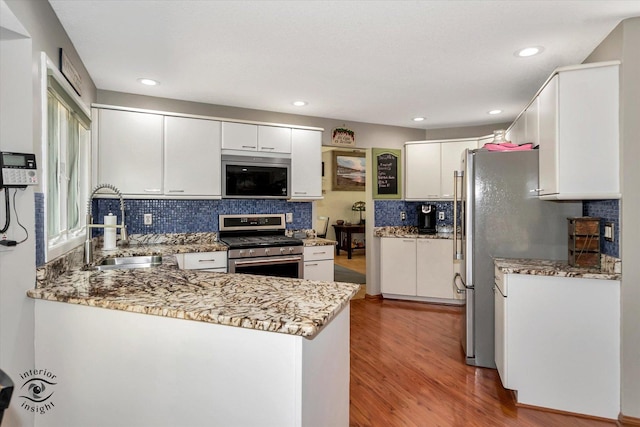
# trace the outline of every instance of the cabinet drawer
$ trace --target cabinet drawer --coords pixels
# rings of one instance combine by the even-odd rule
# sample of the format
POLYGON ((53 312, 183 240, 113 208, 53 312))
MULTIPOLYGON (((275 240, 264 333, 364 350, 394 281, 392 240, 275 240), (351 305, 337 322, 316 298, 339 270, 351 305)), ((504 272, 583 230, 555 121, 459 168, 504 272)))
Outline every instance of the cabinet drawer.
POLYGON ((304 248, 304 261, 322 260, 333 259, 334 257, 334 246, 324 245, 326 246, 309 246, 304 248))
POLYGON ((334 282, 334 262, 331 260, 320 260, 318 261, 304 262, 304 279, 311 280, 316 280, 334 282))
POLYGON ((212 252, 190 253, 184 254, 184 269, 206 269, 227 268, 227 251, 218 251, 216 252, 212 252))

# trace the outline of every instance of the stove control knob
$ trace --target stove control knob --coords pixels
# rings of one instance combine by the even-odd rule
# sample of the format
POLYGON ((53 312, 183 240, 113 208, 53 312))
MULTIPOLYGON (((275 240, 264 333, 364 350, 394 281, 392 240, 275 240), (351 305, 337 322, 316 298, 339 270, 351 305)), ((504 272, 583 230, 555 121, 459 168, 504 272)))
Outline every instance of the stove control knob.
POLYGON ((250 249, 249 251, 249 255, 253 255, 255 252, 255 250, 254 249, 250 249))
POLYGON ((280 253, 284 253, 286 249, 284 248, 280 248, 280 253))
POLYGON ((289 251, 290 253, 294 251, 294 248, 293 247, 289 247, 289 251))
POLYGON ((265 255, 268 255, 270 251, 269 247, 268 249, 267 247, 265 250, 265 255))
POLYGON ((238 254, 241 256, 243 256, 245 251, 243 250, 239 250, 238 254))

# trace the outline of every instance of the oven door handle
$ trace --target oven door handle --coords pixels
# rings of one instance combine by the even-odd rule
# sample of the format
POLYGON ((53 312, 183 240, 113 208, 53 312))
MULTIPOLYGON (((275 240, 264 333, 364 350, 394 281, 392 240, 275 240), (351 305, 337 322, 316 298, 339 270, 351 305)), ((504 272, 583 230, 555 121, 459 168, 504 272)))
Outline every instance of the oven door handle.
POLYGON ((250 265, 271 264, 285 264, 293 262, 298 262, 302 261, 302 256, 294 256, 290 257, 274 258, 266 257, 261 259, 249 260, 237 260, 233 261, 236 266, 250 265))

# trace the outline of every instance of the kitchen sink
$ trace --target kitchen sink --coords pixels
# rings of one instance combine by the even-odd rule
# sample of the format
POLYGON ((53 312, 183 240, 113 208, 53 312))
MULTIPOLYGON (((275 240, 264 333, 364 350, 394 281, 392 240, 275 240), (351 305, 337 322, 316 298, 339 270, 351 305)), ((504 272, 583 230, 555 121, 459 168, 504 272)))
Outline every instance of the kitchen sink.
POLYGON ((162 264, 162 255, 154 255, 152 256, 140 256, 120 257, 104 259, 100 264, 94 266, 93 269, 101 271, 103 270, 124 269, 131 269, 157 267, 162 264))

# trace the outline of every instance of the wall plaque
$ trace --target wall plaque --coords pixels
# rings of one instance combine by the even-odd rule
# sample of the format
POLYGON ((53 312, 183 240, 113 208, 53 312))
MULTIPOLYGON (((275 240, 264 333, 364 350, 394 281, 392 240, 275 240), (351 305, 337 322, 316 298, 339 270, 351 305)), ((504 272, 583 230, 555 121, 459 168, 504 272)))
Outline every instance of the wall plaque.
POLYGON ((332 138, 331 143, 336 146, 351 147, 355 147, 355 132, 346 128, 335 128, 332 132, 332 138))
POLYGON ((372 152, 374 171, 376 182, 373 195, 374 199, 401 199, 401 150, 397 149, 387 149, 373 148, 372 152))

